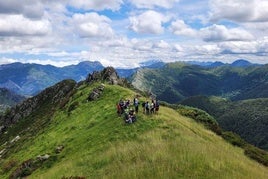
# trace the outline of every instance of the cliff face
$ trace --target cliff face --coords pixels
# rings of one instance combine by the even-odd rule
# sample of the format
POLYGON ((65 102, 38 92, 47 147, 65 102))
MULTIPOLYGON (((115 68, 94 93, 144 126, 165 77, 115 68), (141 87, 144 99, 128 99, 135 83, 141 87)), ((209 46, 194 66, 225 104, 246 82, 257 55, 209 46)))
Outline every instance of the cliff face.
POLYGON ((46 89, 37 95, 31 98, 29 98, 20 104, 10 109, 5 115, 0 117, 0 129, 3 129, 19 121, 19 120, 28 116, 34 111, 35 111, 40 108, 41 108, 45 105, 49 106, 49 110, 53 110, 53 108, 59 106, 62 101, 66 100, 66 96, 68 96, 68 93, 71 92, 76 84, 76 82, 72 80, 65 80, 61 82, 60 82, 53 86, 46 89))

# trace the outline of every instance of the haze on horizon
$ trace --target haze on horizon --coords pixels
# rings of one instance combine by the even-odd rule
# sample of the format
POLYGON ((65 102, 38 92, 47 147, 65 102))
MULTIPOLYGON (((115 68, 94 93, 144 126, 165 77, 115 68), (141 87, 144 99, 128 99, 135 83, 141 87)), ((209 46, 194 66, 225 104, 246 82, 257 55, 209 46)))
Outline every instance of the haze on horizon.
POLYGON ((125 67, 136 67, 141 62, 156 59, 166 62, 181 61, 221 61, 225 63, 230 63, 238 59, 246 59, 253 63, 268 64, 267 56, 268 52, 268 0, 262 0, 158 0, 60 0, 56 1, 38 0, 0 0, 0 64, 16 62, 28 63, 49 64, 57 66, 64 66, 85 61, 100 61, 104 66, 125 67))

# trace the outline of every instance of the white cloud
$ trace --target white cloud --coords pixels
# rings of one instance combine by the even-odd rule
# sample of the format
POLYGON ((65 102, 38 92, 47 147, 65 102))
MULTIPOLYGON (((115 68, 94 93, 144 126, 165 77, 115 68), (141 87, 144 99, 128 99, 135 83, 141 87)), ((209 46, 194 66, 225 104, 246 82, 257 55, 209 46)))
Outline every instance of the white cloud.
POLYGON ((170 48, 169 42, 168 44, 167 42, 163 40, 159 40, 161 41, 159 42, 154 43, 154 47, 153 45, 154 48, 166 49, 170 48))
POLYGON ((261 39, 256 41, 244 42, 228 42, 220 43, 219 46, 222 49, 223 53, 236 54, 250 54, 260 56, 267 56, 268 52, 268 37, 265 37, 261 39))
POLYGON ((200 31, 200 36, 206 41, 245 41, 252 40, 254 39, 253 35, 246 31, 246 30, 239 28, 235 28, 227 29, 226 27, 222 25, 218 25, 214 24, 214 25, 204 28, 203 27, 200 31))
POLYGON ((197 35, 196 34, 196 31, 190 27, 186 24, 185 23, 183 20, 175 20, 177 21, 173 21, 171 24, 171 27, 170 28, 173 34, 178 35, 193 36, 197 35))
POLYGON ((162 25, 163 23, 168 21, 170 19, 162 14, 155 11, 149 10, 137 16, 134 16, 130 17, 130 24, 129 29, 130 29, 138 33, 153 34, 160 34, 164 32, 164 28, 162 25))
POLYGON ((106 65, 112 65, 116 67, 135 67, 141 62, 151 59, 160 59, 167 62, 179 60, 200 60, 204 61, 215 60, 229 61, 238 58, 245 58, 257 62, 265 62, 268 51, 268 13, 267 0, 206 0, 202 1, 190 0, 185 1, 173 0, 85 0, 26 0, 18 2, 18 0, 0 0, 0 63, 18 62, 31 62, 61 66, 76 63, 87 60, 97 60, 106 65), (211 14, 210 18, 219 24, 227 25, 214 25, 206 27, 209 23, 207 11, 211 14))
POLYGON ((268 1, 266 0, 235 0, 237 1, 231 0, 210 0, 211 14, 211 20, 216 21, 218 21, 222 19, 226 19, 238 22, 259 22, 268 21, 268 1))
POLYGON ((156 7, 171 8, 174 3, 179 2, 179 0, 131 0, 130 2, 138 8, 147 8, 152 9, 156 7))
POLYGON ((81 14, 77 14, 73 15, 71 24, 73 25, 74 31, 76 31, 80 37, 103 37, 107 38, 112 36, 114 32, 113 31, 110 25, 111 21, 108 17, 100 15, 97 15, 99 14, 92 12, 94 13, 81 14))
POLYGON ((0 65, 11 63, 13 63, 17 61, 17 60, 9 58, 3 57, 1 58, 0 59, 0 65))
POLYGON ((183 52, 184 51, 183 47, 179 44, 174 44, 173 47, 173 51, 178 52, 183 52))
POLYGON ((51 30, 51 25, 49 21, 45 19, 37 20, 33 20, 23 17, 25 16, 19 15, 0 15, 0 36, 16 36, 31 35, 29 36, 35 35, 39 36, 48 34, 51 30))
POLYGON ((41 1, 35 0, 26 0, 22 2, 18 2, 17 0, 1 0, 0 3, 0 13, 3 14, 21 14, 29 18, 40 18, 43 16, 44 8, 43 3, 42 5, 41 1))
POLYGON ((119 10, 121 5, 122 3, 123 5, 123 0, 70 0, 69 4, 74 7, 81 9, 92 10, 106 10, 104 9, 119 10))

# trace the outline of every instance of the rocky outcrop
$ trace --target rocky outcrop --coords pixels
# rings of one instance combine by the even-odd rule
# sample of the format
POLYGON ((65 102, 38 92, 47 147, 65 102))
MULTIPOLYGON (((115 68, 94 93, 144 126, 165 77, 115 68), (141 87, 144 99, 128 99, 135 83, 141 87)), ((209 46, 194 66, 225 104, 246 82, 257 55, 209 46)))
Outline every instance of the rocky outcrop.
POLYGON ((73 80, 62 80, 64 81, 58 83, 53 86, 46 89, 40 93, 36 96, 28 99, 26 100, 22 103, 12 108, 8 111, 6 115, 0 117, 0 126, 4 126, 3 128, 15 123, 21 119, 26 117, 36 110, 44 106, 45 105, 50 105, 51 107, 52 108, 48 110, 53 110, 53 107, 55 107, 59 105, 62 101, 66 100, 65 97, 69 95, 66 95, 71 92, 74 88, 76 84, 77 83, 73 80))
POLYGON ((105 86, 106 85, 102 84, 96 88, 93 89, 91 93, 90 93, 88 97, 88 101, 93 101, 99 98, 104 90, 105 86))
POLYGON ((120 78, 118 74, 114 68, 112 67, 109 67, 105 68, 101 71, 94 71, 91 75, 90 73, 86 79, 86 83, 88 83, 90 84, 97 81, 102 82, 107 82, 109 84, 116 85, 120 85, 126 87, 131 87, 132 85, 124 78, 120 78))
POLYGON ((12 173, 9 177, 11 179, 23 178, 28 176, 32 174, 35 170, 41 167, 45 161, 47 161, 50 157, 50 155, 46 154, 42 155, 40 155, 33 159, 28 159, 30 160, 25 161, 18 167, 12 173))
POLYGON ((91 74, 89 74, 86 80, 86 82, 91 83, 95 81, 104 81, 109 83, 110 84, 118 84, 120 78, 119 77, 116 71, 113 67, 108 67, 103 70, 99 72, 100 71, 95 71, 91 74))

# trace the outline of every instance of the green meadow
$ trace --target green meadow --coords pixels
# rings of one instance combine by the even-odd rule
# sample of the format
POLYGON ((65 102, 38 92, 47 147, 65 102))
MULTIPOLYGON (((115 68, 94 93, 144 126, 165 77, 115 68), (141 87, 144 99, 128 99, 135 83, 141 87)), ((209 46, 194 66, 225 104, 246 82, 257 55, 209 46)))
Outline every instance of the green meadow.
MULTIPOLYGON (((178 111, 167 107, 161 106, 158 114, 148 115, 143 114, 140 104, 140 111, 137 115, 137 122, 130 124, 125 124, 122 117, 118 116, 116 112, 116 104, 121 98, 132 100, 137 92, 115 85, 110 85, 106 84, 102 95, 95 101, 87 101, 88 94, 96 87, 101 84, 97 83, 89 86, 85 85, 81 85, 72 96, 66 105, 58 110, 52 115, 48 113, 41 113, 27 120, 33 120, 40 121, 45 116, 51 119, 46 125, 29 126, 39 130, 31 133, 32 129, 22 134, 21 139, 10 150, 6 158, 0 160, 2 170, 0 170, 0 178, 8 178, 22 162, 34 158, 40 155, 48 154, 50 158, 34 171, 27 178, 36 178, 40 179, 55 178, 128 178, 229 178, 259 178, 268 178, 268 168, 250 159, 244 155, 243 149, 233 146, 217 135, 192 119, 180 115, 178 111), (64 146, 63 150, 59 153, 54 152, 57 146, 64 146)), ((140 97, 140 101, 149 100, 144 97, 140 97)))

